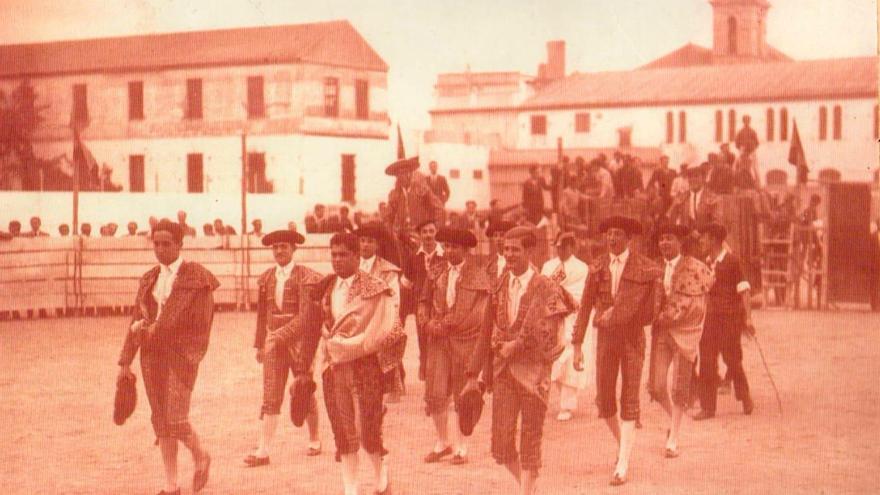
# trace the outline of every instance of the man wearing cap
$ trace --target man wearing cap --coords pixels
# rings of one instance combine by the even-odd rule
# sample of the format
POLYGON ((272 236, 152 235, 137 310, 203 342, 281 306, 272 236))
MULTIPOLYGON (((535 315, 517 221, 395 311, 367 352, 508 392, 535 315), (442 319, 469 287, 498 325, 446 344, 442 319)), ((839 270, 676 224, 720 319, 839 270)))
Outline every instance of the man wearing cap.
POLYGON ((119 380, 131 375, 130 366, 139 348, 144 386, 152 413, 151 420, 165 467, 166 485, 160 494, 180 494, 177 476, 178 441, 191 451, 195 462, 195 473, 193 477, 193 491, 198 492, 207 482, 211 458, 202 446, 188 419, 191 396, 198 372, 199 365, 207 350, 213 315, 213 291, 220 285, 214 275, 198 263, 184 261, 180 256, 183 234, 180 224, 164 219, 159 221, 152 235, 155 256, 160 263, 141 277, 133 311, 133 318, 118 361, 120 367, 119 380))
MULTIPOLYGON (((540 273, 558 284, 572 300, 573 304, 580 301, 589 270, 588 265, 574 256, 576 241, 574 233, 559 233, 554 244, 558 255, 544 263, 540 273)), ((572 418, 572 414, 577 408, 577 393, 586 386, 587 374, 586 370, 574 370, 573 363, 574 349, 571 343, 576 315, 574 312, 565 318, 564 325, 564 340, 565 348, 561 356, 554 362, 550 379, 560 387, 560 411, 557 417, 558 421, 567 421, 572 418)), ((589 341, 587 345, 588 351, 592 351, 593 343, 589 341)))
POLYGON ((425 463, 434 463, 449 455, 453 455, 452 464, 463 464, 467 462, 467 449, 459 427, 458 416, 460 396, 465 383, 465 370, 470 361, 480 335, 490 292, 490 284, 487 274, 468 254, 468 250, 476 247, 477 240, 474 234, 468 230, 447 228, 439 231, 436 239, 444 244, 445 262, 437 265, 424 286, 419 303, 426 318, 425 329, 427 334, 426 385, 425 397, 427 414, 433 419, 437 435, 433 449, 425 458, 425 463), (455 407, 452 417, 452 442, 448 424, 450 397, 455 407))
POLYGON ((396 161, 386 168, 385 174, 396 177, 395 187, 389 192, 388 198, 389 216, 392 226, 399 235, 406 234, 412 229, 430 220, 438 223, 443 217, 443 203, 433 192, 423 176, 417 172, 419 165, 418 157, 396 161))
POLYGON ((667 458, 677 457, 679 453, 677 444, 682 417, 688 406, 694 365, 697 355, 705 317, 707 294, 714 281, 712 273, 705 264, 693 257, 682 254, 682 242, 690 236, 690 228, 681 225, 665 224, 658 228, 658 246, 664 262, 662 299, 660 311, 652 328, 651 354, 648 386, 652 398, 659 402, 670 418, 671 424, 667 434, 665 452, 667 458), (667 378, 670 366, 673 370, 672 395, 671 401, 667 385, 667 378))
POLYGON ((573 340, 575 369, 583 369, 583 352, 581 348, 589 320, 594 308, 596 313, 592 323, 597 330, 596 371, 597 403, 600 417, 605 419, 618 444, 617 462, 612 475, 611 484, 615 486, 625 483, 635 436, 636 422, 640 419, 639 395, 645 348, 644 327, 652 322, 659 305, 658 285, 661 273, 655 263, 630 249, 630 239, 642 231, 639 221, 620 216, 611 216, 600 223, 599 231, 605 235, 609 253, 599 257, 590 265, 590 274, 585 286, 575 325, 573 340), (622 377, 620 401, 620 420, 618 420, 617 381, 619 373, 622 377))
MULTIPOLYGON (((358 238, 355 234, 337 233, 330 239, 331 261, 334 273, 313 286, 309 294, 320 301, 320 314, 316 317, 325 324, 323 332, 314 330, 306 335, 302 346, 304 362, 309 362, 315 355, 315 344, 320 340, 324 359, 321 366, 324 399, 336 446, 341 461, 345 495, 356 495, 358 491, 358 452, 361 447, 367 452, 376 476, 376 494, 390 494, 387 465, 381 457, 387 453, 383 446, 382 434, 383 412, 383 374, 397 364, 397 356, 389 356, 388 350, 394 349, 403 333, 395 306, 392 291, 382 279, 359 270, 360 260, 360 247, 358 238)), ((271 335, 270 345, 289 345, 289 331, 271 335)))
MULTIPOLYGON (((257 362, 263 364, 263 396, 260 414, 261 427, 259 443, 255 452, 244 459, 245 466, 256 467, 268 465, 270 461, 270 447, 276 430, 289 372, 294 374, 294 380, 311 380, 311 375, 302 371, 312 369, 312 363, 301 363, 298 367, 294 362, 295 356, 285 347, 266 350, 267 335, 288 330, 301 338, 306 333, 313 333, 321 326, 318 318, 304 318, 305 315, 314 315, 318 311, 317 304, 303 292, 309 284, 315 284, 322 278, 320 274, 307 267, 296 263, 293 258, 297 245, 305 243, 303 235, 287 230, 278 230, 262 237, 262 245, 271 248, 276 265, 266 270, 258 279, 258 297, 256 330, 254 344, 257 362)), ((312 397, 306 421, 309 431, 308 456, 320 455, 321 450, 316 402, 312 397)))
POLYGON ((741 334, 744 329, 748 332, 754 332, 751 316, 751 305, 750 286, 743 273, 739 260, 723 246, 727 231, 721 224, 711 223, 700 227, 700 246, 705 254, 707 262, 716 280, 709 291, 705 322, 700 343, 700 384, 702 388, 700 396, 701 410, 693 420, 705 420, 714 417, 716 408, 718 381, 717 365, 719 353, 723 357, 734 385, 735 397, 742 402, 743 414, 750 415, 754 407, 750 394, 748 382, 742 366, 741 334))
POLYGON ((537 243, 533 228, 515 227, 505 234, 504 254, 508 268, 501 276, 494 288, 486 312, 482 335, 467 369, 468 382, 466 389, 477 387, 477 378, 485 360, 493 359, 492 455, 499 464, 503 464, 518 482, 520 495, 532 495, 542 462, 541 449, 544 423, 549 395, 551 369, 554 361, 561 355, 564 346, 561 337, 565 317, 574 309, 552 280, 534 271, 528 256, 537 243), (519 452, 516 443, 517 423, 521 421, 519 452))
POLYGON ((720 207, 716 196, 705 187, 706 177, 706 168, 702 166, 687 169, 686 173, 689 186, 689 192, 678 196, 675 203, 671 206, 667 216, 673 223, 687 226, 693 228, 704 223, 720 221, 720 207))

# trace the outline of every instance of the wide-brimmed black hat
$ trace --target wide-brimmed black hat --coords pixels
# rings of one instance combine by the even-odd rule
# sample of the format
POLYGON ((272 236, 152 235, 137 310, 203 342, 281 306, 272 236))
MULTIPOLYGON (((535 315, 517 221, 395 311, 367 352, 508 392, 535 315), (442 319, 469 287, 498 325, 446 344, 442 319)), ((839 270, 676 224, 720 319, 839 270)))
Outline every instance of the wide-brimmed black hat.
POLYGON ((500 221, 496 222, 490 222, 487 228, 486 233, 487 237, 491 237, 498 233, 503 234, 510 230, 516 226, 513 222, 505 221, 500 221))
POLYGON ((575 234, 572 232, 560 232, 555 239, 554 246, 558 247, 567 242, 571 243, 576 245, 577 241, 575 234))
POLYGON ((136 384, 136 378, 134 374, 127 374, 117 380, 114 404, 113 420, 116 425, 123 425, 126 420, 131 416, 136 406, 137 399, 136 384))
POLYGON ((658 241, 660 236, 667 234, 671 234, 681 239, 687 238, 691 234, 691 230, 689 227, 682 225, 678 225, 670 223, 664 223, 659 226, 657 230, 657 235, 658 241))
POLYGON ((385 175, 396 176, 400 174, 413 172, 419 168, 419 159, 417 155, 416 157, 398 160, 386 167, 385 171, 385 175))
POLYGON ((474 234, 470 231, 465 229, 451 228, 441 228, 435 239, 440 242, 455 244, 468 248, 474 248, 477 244, 477 240, 474 234))
POLYGON ((478 388, 471 388, 464 391, 460 397, 458 409, 459 421, 459 429, 464 436, 470 436, 479 420, 481 415, 484 403, 482 386, 478 388))
POLYGON ((727 234, 727 230, 722 224, 714 223, 710 223, 704 224, 698 227, 699 234, 706 234, 715 239, 719 241, 725 241, 727 234))
POLYGON ((261 240, 262 244, 268 247, 278 243, 287 243, 293 246, 304 243, 305 239, 303 235, 285 228, 284 230, 277 230, 263 236, 261 240))
POLYGON ((637 220, 627 217, 616 215, 607 218, 602 221, 599 226, 599 232, 603 234, 607 232, 609 229, 614 228, 620 229, 626 232, 630 235, 636 235, 642 232, 642 228, 641 223, 637 220))
POLYGON ((303 375, 295 378, 293 383, 290 388, 290 415, 292 423, 298 427, 302 426, 311 409, 312 399, 314 393, 316 389, 316 385, 310 376, 303 375))

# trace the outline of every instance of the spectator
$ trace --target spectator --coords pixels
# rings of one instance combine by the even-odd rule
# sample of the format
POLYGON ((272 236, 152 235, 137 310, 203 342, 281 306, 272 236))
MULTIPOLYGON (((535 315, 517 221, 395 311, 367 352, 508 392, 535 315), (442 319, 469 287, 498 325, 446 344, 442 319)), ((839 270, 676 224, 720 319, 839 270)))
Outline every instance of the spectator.
POLYGON ((192 227, 187 224, 187 215, 185 211, 181 210, 177 212, 178 223, 181 227, 184 236, 196 237, 196 230, 192 227))
POLYGON ((295 221, 289 221, 288 224, 288 230, 292 231, 293 232, 297 232, 297 225, 295 221))
POLYGON ((573 177, 566 181, 564 190, 561 197, 559 213, 561 230, 570 231, 582 224, 581 207, 582 201, 587 201, 589 198, 584 195, 576 186, 577 182, 573 177))
POLYGON ((89 237, 91 236, 92 228, 90 223, 82 223, 80 229, 80 235, 85 237, 89 237))
POLYGON ((756 188, 759 183, 755 157, 755 152, 759 145, 757 133, 750 126, 751 119, 749 115, 744 115, 742 119, 743 126, 737 134, 735 140, 735 144, 740 153, 739 161, 736 167, 738 174, 743 174, 742 181, 745 183, 752 182, 756 188), (746 180, 745 175, 751 176, 751 181, 746 180))
POLYGON ((309 214, 305 218, 306 233, 326 233, 330 232, 329 225, 329 220, 326 213, 326 206, 322 204, 316 204, 313 210, 313 214, 309 214))
POLYGON ((689 186, 687 176, 688 164, 683 162, 680 166, 680 170, 678 175, 672 182, 670 193, 671 198, 678 198, 680 195, 689 191, 689 186))
POLYGON ((626 155, 623 160, 623 166, 618 169, 614 176, 614 184, 616 195, 621 198, 634 198, 636 194, 644 189, 641 172, 635 165, 635 158, 626 155))
POLYGON ((340 206, 339 217, 340 231, 348 233, 353 233, 355 229, 354 225, 349 217, 350 209, 346 206, 340 206))
POLYGON ((70 235, 70 228, 68 224, 64 223, 59 225, 58 230, 60 236, 62 237, 66 237, 70 235))
POLYGON ((722 143, 720 146, 720 158, 723 163, 733 171, 736 161, 736 155, 730 151, 729 143, 722 143))
POLYGON ((224 228, 224 234, 228 236, 233 235, 237 235, 237 231, 230 225, 225 225, 224 228))
POLYGON ((102 236, 107 237, 115 237, 116 233, 118 229, 118 224, 111 222, 105 226, 101 229, 105 232, 102 232, 102 236))
POLYGON ((647 187, 649 194, 657 198, 656 209, 664 214, 668 210, 672 203, 672 186, 677 177, 675 171, 669 168, 669 157, 663 154, 660 158, 658 167, 654 170, 649 180, 647 187))
POLYGON ((260 218, 252 220, 252 231, 248 232, 248 235, 252 235, 261 238, 264 236, 264 232, 262 230, 263 226, 260 218))
POLYGON ((137 230, 138 226, 137 222, 131 221, 127 223, 127 237, 131 237, 139 235, 137 230))
POLYGON ((529 168, 530 177, 522 184, 522 205, 525 217, 532 224, 537 225, 544 216, 544 190, 549 190, 550 187, 541 175, 537 166, 534 165, 529 168))
POLYGON ((154 216, 150 216, 149 221, 150 231, 145 231, 139 232, 138 236, 139 235, 144 236, 148 236, 152 239, 152 235, 156 228, 158 224, 158 219, 154 216))
POLYGON ((615 191, 614 181, 611 174, 602 164, 601 160, 595 160, 591 162, 590 169, 595 181, 599 184, 598 194, 597 195, 598 199, 610 199, 614 197, 615 191))
POLYGON ((8 227, 8 232, 11 237, 21 237, 21 224, 18 220, 14 220, 9 222, 8 227))
POLYGON ((730 194, 733 192, 734 180, 734 176, 733 172, 722 159, 720 155, 714 153, 710 153, 708 159, 708 174, 707 187, 713 192, 717 194, 730 194))
POLYGON ((48 235, 47 233, 41 230, 41 219, 35 216, 30 219, 31 231, 24 236, 29 237, 47 237, 48 235))
POLYGON ((615 151, 613 154, 613 158, 610 164, 606 162, 607 168, 610 171, 614 177, 617 173, 624 165, 625 163, 625 155, 619 151, 615 151))
POLYGON ((480 227, 481 221, 477 212, 477 203, 473 200, 468 200, 465 205, 466 209, 464 213, 460 218, 460 228, 468 230, 476 235, 480 227))
POLYGON ((210 237, 215 236, 214 227, 211 223, 205 223, 203 226, 203 235, 207 237, 210 237))
POLYGON ((216 218, 213 223, 213 228, 215 235, 219 236, 226 235, 226 228, 223 222, 220 218, 216 218))
POLYGON ((504 209, 500 208, 500 203, 498 199, 491 199, 489 205, 489 212, 488 217, 483 227, 485 228, 489 225, 500 225, 500 223, 503 219, 504 215, 504 209))
POLYGON ((447 227, 456 228, 460 228, 464 221, 461 215, 457 212, 451 211, 448 215, 448 223, 447 227))
POLYGON ((445 206, 451 195, 450 189, 447 180, 444 176, 438 174, 438 165, 436 161, 429 161, 429 170, 430 174, 427 179, 430 188, 434 194, 442 203, 445 206))

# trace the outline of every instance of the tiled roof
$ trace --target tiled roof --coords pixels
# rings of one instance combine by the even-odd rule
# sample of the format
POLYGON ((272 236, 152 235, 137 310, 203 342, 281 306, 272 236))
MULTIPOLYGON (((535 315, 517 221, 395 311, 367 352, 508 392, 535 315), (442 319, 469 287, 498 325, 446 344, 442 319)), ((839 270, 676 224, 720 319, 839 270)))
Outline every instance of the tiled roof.
MULTIPOLYGON (((669 53, 639 68, 642 69, 649 69, 683 67, 689 67, 703 65, 710 65, 717 62, 712 49, 689 43, 680 48, 669 53)), ((760 60, 756 60, 757 63, 764 63, 786 61, 792 61, 792 59, 780 51, 768 45, 768 53, 766 57, 760 60)))
MULTIPOLYGON (((488 161, 488 166, 545 165, 557 164, 558 150, 554 149, 491 149, 488 161)), ((641 159, 644 163, 656 163, 662 154, 660 148, 650 147, 629 147, 625 148, 607 147, 596 147, 594 148, 563 148, 563 155, 568 156, 573 163, 578 156, 588 162, 603 153, 609 160, 617 150, 641 159)))
POLYGON ((524 102, 520 108, 525 110, 591 107, 651 106, 657 105, 722 103, 801 100, 821 98, 855 98, 876 97, 878 92, 878 57, 833 59, 753 64, 712 65, 675 68, 576 74, 555 82, 524 102))
POLYGON ((387 72, 388 66, 348 21, 332 21, 318 23, 144 35, 135 36, 0 46, 0 77, 18 77, 48 75, 161 70, 173 68, 268 64, 302 62, 387 72))

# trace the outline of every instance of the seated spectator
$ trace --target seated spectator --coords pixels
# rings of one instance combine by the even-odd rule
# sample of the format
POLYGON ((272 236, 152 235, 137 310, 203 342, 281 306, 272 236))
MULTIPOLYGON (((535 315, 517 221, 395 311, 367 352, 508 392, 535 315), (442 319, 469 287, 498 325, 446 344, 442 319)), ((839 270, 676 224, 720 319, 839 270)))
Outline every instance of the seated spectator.
POLYGON ((127 225, 127 236, 130 237, 139 235, 137 230, 138 226, 136 222, 132 221, 130 221, 127 225))
POLYGON ((214 227, 211 223, 205 223, 203 226, 203 235, 207 237, 210 237, 215 236, 214 227))
POLYGON ((8 227, 8 232, 11 237, 21 237, 21 224, 18 220, 14 220, 9 222, 8 227))
POLYGON ((184 236, 196 237, 196 230, 192 227, 187 224, 187 215, 185 211, 181 210, 177 212, 178 223, 181 227, 184 236))
POLYGON ((82 223, 80 229, 80 235, 85 237, 89 237, 91 236, 92 228, 90 223, 82 223))
POLYGON ((30 219, 31 231, 24 235, 27 237, 45 237, 49 235, 41 229, 41 219, 36 216, 30 219))
POLYGON ((247 234, 262 238, 264 236, 263 228, 261 219, 255 219, 251 222, 253 229, 247 234))
POLYGON ((70 235, 70 228, 68 224, 64 223, 59 225, 58 230, 60 236, 62 237, 66 237, 70 235))

